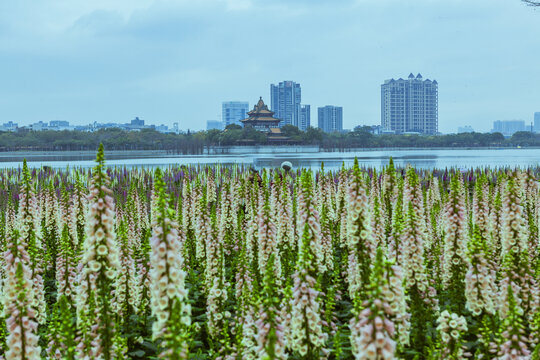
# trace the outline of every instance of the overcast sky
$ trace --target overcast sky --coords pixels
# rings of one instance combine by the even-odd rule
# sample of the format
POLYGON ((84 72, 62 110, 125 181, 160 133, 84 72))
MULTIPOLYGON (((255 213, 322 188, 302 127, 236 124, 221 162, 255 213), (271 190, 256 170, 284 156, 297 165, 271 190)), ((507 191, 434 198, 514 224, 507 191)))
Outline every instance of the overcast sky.
POLYGON ((344 107, 344 128, 380 123, 380 86, 385 79, 407 77, 410 72, 439 81, 439 131, 455 132, 458 126, 471 125, 478 131, 490 131, 494 119, 523 119, 529 124, 535 111, 540 111, 540 11, 525 6, 518 0, 187 0, 168 1, 135 0, 19 0, 0 2, 0 123, 12 120, 22 125, 39 121, 68 120, 74 125, 94 122, 128 122, 137 115, 152 124, 179 122, 181 129, 204 129, 207 120, 220 118, 222 101, 237 100, 249 101, 251 108, 260 95, 269 104, 269 84, 291 79, 302 84, 302 102, 312 106, 311 124, 317 126, 317 107, 329 104, 344 107))

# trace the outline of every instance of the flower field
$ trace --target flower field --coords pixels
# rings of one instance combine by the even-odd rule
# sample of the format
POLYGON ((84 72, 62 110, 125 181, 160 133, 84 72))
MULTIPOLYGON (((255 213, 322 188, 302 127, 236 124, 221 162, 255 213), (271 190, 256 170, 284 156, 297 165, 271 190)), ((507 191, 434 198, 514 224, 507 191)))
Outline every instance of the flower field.
POLYGON ((188 167, 154 170, 106 168, 103 147, 99 148, 96 168, 88 170, 15 169, 0 170, 0 266, 1 289, 0 354, 5 359, 413 359, 540 359, 540 297, 539 222, 540 218, 539 169, 511 170, 429 171, 393 168, 392 162, 382 172, 355 166, 335 172, 300 170, 286 172, 280 169, 256 171, 240 167, 188 167))

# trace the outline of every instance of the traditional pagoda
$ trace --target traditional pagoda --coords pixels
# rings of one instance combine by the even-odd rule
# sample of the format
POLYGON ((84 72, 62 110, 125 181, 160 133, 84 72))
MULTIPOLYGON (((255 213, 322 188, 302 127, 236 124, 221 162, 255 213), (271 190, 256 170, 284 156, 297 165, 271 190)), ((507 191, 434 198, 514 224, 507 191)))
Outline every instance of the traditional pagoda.
POLYGON ((262 131, 271 132, 275 132, 276 129, 279 130, 279 123, 281 120, 273 117, 274 112, 270 111, 267 105, 265 105, 261 96, 260 99, 253 109, 247 113, 249 117, 240 121, 246 126, 251 126, 257 130, 262 131))
MULTIPOLYGON (((281 120, 273 117, 274 112, 270 111, 260 96, 260 98, 258 102, 251 111, 247 113, 249 117, 246 119, 241 120, 245 127, 251 127, 261 132, 267 133, 267 143, 278 144, 290 144, 291 140, 282 134, 279 124, 281 120)), ((247 145, 255 143, 253 139, 249 139, 238 140, 238 143, 247 145)))

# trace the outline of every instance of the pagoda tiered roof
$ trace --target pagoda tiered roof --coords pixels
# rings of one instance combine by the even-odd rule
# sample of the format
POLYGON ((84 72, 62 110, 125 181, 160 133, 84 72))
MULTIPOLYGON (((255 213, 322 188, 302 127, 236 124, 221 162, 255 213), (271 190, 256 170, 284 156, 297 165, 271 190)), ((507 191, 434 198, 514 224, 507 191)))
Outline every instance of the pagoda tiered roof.
POLYGON ((274 112, 268 109, 268 106, 264 102, 260 96, 260 99, 253 109, 247 113, 249 117, 240 121, 245 124, 260 123, 271 123, 277 125, 281 120, 273 117, 274 112))

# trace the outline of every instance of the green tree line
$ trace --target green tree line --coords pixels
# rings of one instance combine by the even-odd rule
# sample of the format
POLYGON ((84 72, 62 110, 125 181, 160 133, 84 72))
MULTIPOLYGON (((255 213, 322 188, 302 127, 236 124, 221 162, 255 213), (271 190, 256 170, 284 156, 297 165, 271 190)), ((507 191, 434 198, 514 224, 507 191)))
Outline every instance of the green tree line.
MULTIPOLYGON (((266 134, 251 128, 243 128, 237 125, 230 125, 224 130, 215 130, 192 132, 180 134, 164 134, 148 128, 138 132, 132 132, 114 128, 110 129, 103 129, 93 132, 67 131, 34 131, 0 132, 0 151, 30 150, 43 151, 63 151, 94 150, 101 142, 108 150, 165 150, 177 153, 192 154, 202 153, 205 147, 238 145, 247 143, 260 145, 269 144, 266 134)), ((318 145, 325 149, 345 150, 355 148, 378 148, 473 147, 495 147, 540 146, 540 135, 529 132, 518 132, 506 140, 501 133, 469 133, 442 135, 396 135, 392 134, 376 135, 371 134, 368 127, 358 127, 353 131, 345 133, 325 133, 316 128, 310 128, 305 132, 292 125, 287 125, 282 128, 282 134, 288 138, 287 143, 302 145, 318 145)))

